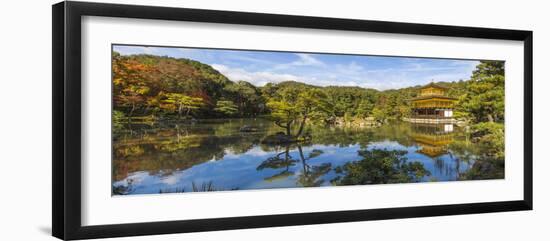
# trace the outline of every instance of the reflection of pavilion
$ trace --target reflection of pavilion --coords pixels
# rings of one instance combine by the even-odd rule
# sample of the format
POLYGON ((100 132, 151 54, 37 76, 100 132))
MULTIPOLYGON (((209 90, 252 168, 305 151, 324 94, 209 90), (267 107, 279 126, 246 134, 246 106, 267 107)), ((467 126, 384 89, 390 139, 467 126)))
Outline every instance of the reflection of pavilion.
POLYGON ((428 156, 434 158, 443 155, 447 153, 447 146, 453 142, 454 133, 453 132, 455 127, 451 124, 413 124, 411 136, 420 147, 420 148, 417 152, 428 156))

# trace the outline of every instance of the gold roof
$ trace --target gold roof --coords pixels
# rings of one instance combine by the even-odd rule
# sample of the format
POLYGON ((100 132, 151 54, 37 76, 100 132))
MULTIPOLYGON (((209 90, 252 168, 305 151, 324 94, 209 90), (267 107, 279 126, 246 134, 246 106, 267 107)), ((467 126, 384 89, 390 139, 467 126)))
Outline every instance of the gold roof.
POLYGON ((420 89, 433 88, 441 89, 446 90, 450 89, 449 88, 445 86, 440 85, 433 82, 430 82, 430 83, 426 85, 421 87, 420 89))
POLYGON ((430 95, 428 96, 418 96, 409 100, 413 101, 422 100, 437 98, 440 99, 450 100, 454 101, 459 99, 455 98, 442 95, 430 95))

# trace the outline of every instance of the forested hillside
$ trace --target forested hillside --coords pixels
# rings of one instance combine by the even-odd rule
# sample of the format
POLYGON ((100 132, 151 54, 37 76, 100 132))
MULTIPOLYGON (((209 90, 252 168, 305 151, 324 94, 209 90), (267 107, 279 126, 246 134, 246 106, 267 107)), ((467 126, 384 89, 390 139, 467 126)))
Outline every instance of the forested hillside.
MULTIPOLYGON (((113 71, 113 98, 115 119, 122 121, 138 118, 167 119, 189 119, 239 117, 256 117, 262 115, 269 116, 279 123, 292 122, 299 125, 300 119, 327 123, 338 117, 349 118, 360 118, 371 117, 382 123, 407 117, 410 113, 409 99, 417 96, 419 86, 383 91, 358 87, 331 86, 327 87, 314 86, 290 80, 279 83, 269 83, 259 88, 245 81, 230 80, 210 66, 193 60, 149 55, 136 55, 124 56, 114 52, 112 61, 113 71)), ((482 61, 473 73, 470 80, 458 80, 454 82, 439 82, 439 84, 450 88, 448 94, 459 99, 454 115, 471 123, 486 122, 504 122, 504 63, 496 61, 482 61)))

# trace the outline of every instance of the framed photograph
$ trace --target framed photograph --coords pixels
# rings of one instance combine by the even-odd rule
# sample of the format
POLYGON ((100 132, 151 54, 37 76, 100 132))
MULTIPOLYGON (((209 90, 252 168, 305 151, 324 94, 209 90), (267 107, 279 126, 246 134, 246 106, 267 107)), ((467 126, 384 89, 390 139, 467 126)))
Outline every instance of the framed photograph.
POLYGON ((532 31, 527 31, 237 12, 78 2, 69 1, 53 5, 53 236, 63 239, 79 239, 297 225, 525 210, 532 210, 532 31))

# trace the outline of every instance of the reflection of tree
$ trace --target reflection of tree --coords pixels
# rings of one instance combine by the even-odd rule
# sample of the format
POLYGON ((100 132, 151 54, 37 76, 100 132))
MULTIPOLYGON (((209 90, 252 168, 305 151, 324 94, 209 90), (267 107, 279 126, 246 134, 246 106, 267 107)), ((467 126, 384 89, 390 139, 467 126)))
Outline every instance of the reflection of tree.
POLYGON ((361 128, 345 127, 323 126, 318 126, 311 130, 312 139, 315 144, 336 145, 343 147, 357 144, 364 148, 370 143, 388 140, 396 141, 400 144, 408 147, 414 145, 414 140, 410 138, 411 128, 411 124, 409 123, 396 122, 389 125, 385 125, 375 128, 361 128))
POLYGON ((311 131, 312 135, 312 138, 316 144, 334 145, 338 145, 340 147, 346 147, 352 145, 359 144, 365 148, 373 139, 373 131, 368 129, 360 128, 355 129, 353 128, 329 127, 324 127, 322 128, 317 128, 311 131))
POLYGON ((463 180, 477 180, 496 179, 500 179, 504 178, 504 167, 505 163, 503 159, 496 158, 485 155, 478 156, 478 158, 466 172, 460 174, 459 178, 463 180))
POLYGON ((289 152, 291 146, 287 145, 284 151, 276 154, 275 156, 268 158, 260 164, 257 168, 258 171, 264 170, 265 168, 274 169, 278 169, 285 168, 281 172, 274 175, 270 177, 263 179, 267 181, 272 181, 290 176, 294 174, 294 172, 290 171, 290 166, 294 166, 298 160, 293 159, 289 152))
MULTIPOLYGON (((138 171, 147 171, 153 174, 160 173, 169 173, 176 170, 182 170, 212 160, 218 160, 223 158, 228 150, 236 154, 244 153, 256 146, 264 133, 242 133, 238 131, 242 121, 232 121, 203 122, 199 124, 182 122, 165 122, 158 127, 139 126, 138 131, 130 132, 123 130, 116 135, 113 140, 113 181, 122 180, 130 173, 138 171)), ((255 125, 261 126, 262 122, 255 125)))
MULTIPOLYGON (((321 155, 324 151, 316 149, 312 150, 306 158, 301 145, 285 145, 282 152, 279 152, 274 156, 268 158, 257 167, 258 172, 267 168, 272 169, 282 169, 282 171, 272 176, 265 178, 266 181, 270 181, 287 178, 295 173, 289 168, 293 166, 298 162, 302 162, 302 170, 298 177, 298 183, 305 187, 320 186, 324 181, 320 178, 331 170, 331 163, 325 163, 318 165, 311 165, 306 162, 321 155), (290 153, 292 146, 298 149, 299 159, 294 159, 290 153)), ((275 151, 278 147, 271 146, 275 151)))
POLYGON ((217 142, 196 133, 191 134, 176 127, 171 127, 173 128, 150 131, 152 133, 142 134, 130 134, 119 137, 113 141, 113 177, 114 181, 123 179, 130 173, 138 171, 146 171, 154 173, 162 172, 170 172, 175 170, 188 168, 199 163, 205 162, 217 157, 223 156, 224 150, 217 144, 211 145, 217 142))
POLYGON ((473 126, 472 141, 482 150, 470 169, 465 173, 461 175, 461 179, 471 180, 490 179, 497 179, 504 178, 505 159, 504 152, 504 143, 505 139, 504 132, 504 125, 500 123, 481 123, 473 126))
POLYGON ((331 163, 323 163, 317 166, 313 166, 309 165, 306 161, 319 156, 324 152, 324 151, 315 149, 310 152, 308 158, 304 158, 304 155, 301 146, 298 146, 299 153, 303 168, 302 172, 298 178, 298 183, 302 184, 305 187, 314 187, 319 186, 325 181, 320 178, 331 170, 331 163))
POLYGON ((248 122, 243 119, 237 119, 235 120, 229 120, 222 123, 218 123, 213 126, 214 135, 222 140, 221 144, 225 149, 230 151, 235 154, 240 154, 245 153, 251 149, 258 144, 260 139, 266 134, 262 132, 240 132, 240 128, 243 126, 248 125, 263 129, 264 122, 248 121, 248 122))
POLYGON ((459 140, 455 139, 450 145, 449 143, 449 149, 455 158, 458 159, 465 161, 468 161, 476 158, 478 153, 477 153, 473 151, 477 149, 475 147, 470 141, 466 140, 459 140))
POLYGON ((201 145, 202 138, 199 136, 193 135, 189 135, 191 136, 179 136, 176 138, 172 138, 161 141, 154 145, 155 149, 157 149, 161 151, 171 152, 175 152, 179 150, 183 150, 200 147, 201 145))
POLYGON ((405 156, 406 151, 372 149, 374 150, 362 150, 358 151, 359 155, 364 159, 357 161, 349 162, 341 166, 335 167, 335 172, 342 175, 332 180, 332 184, 339 185, 376 184, 420 182, 423 177, 431 175, 420 162, 408 162, 405 156))

